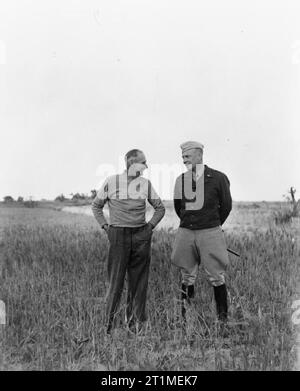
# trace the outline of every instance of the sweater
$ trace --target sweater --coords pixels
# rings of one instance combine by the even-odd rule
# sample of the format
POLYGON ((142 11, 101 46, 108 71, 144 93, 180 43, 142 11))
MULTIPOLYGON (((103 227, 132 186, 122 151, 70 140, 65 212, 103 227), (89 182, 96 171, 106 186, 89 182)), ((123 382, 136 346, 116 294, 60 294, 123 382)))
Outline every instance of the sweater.
POLYGON ((139 227, 146 224, 145 218, 146 210, 146 200, 151 204, 154 209, 154 213, 149 222, 154 228, 165 215, 165 208, 160 198, 149 180, 140 176, 132 180, 128 178, 126 170, 121 175, 113 175, 107 178, 92 203, 92 210, 95 217, 102 228, 104 224, 108 224, 103 213, 103 206, 108 203, 110 221, 110 225, 118 227, 139 227))

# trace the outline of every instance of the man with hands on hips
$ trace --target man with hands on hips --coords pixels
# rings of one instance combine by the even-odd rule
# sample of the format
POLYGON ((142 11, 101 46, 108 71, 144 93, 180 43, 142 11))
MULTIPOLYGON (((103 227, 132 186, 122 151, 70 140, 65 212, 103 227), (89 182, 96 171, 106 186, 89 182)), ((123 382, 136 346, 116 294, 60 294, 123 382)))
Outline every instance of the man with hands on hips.
POLYGON ((107 266, 109 285, 106 297, 106 311, 107 333, 110 334, 114 324, 115 316, 119 306, 126 274, 127 274, 127 288, 128 286, 126 312, 126 321, 130 329, 139 331, 147 318, 146 311, 146 304, 149 273, 152 231, 165 214, 165 207, 153 187, 150 181, 142 177, 143 172, 147 167, 146 158, 142 150, 132 149, 125 156, 126 169, 123 173, 107 177, 92 204, 92 211, 100 226, 106 231, 109 241, 109 250, 107 266), (146 199, 154 209, 154 213, 150 221, 146 224, 146 199), (103 206, 108 202, 110 224, 106 221, 103 211, 103 206))

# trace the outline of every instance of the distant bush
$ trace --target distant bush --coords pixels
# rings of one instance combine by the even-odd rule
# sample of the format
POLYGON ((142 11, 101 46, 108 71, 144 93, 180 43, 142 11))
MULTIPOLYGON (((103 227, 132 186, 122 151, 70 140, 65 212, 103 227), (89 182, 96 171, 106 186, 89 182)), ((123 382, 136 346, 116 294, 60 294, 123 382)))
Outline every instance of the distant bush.
POLYGON ((72 199, 73 200, 77 201, 78 200, 85 200, 89 198, 88 195, 86 195, 82 193, 81 194, 79 193, 74 193, 76 194, 71 193, 72 199))
POLYGON ((61 194, 55 198, 55 202, 56 201, 64 202, 66 199, 66 198, 63 194, 61 194))
POLYGON ((23 204, 24 206, 29 208, 33 208, 38 206, 38 202, 36 201, 30 200, 26 200, 28 201, 24 201, 23 204))
POLYGON ((286 224, 290 223, 292 219, 294 216, 293 210, 288 209, 284 210, 281 209, 274 212, 274 218, 275 224, 279 225, 286 224))
POLYGON ((19 196, 17 200, 17 202, 22 203, 24 202, 24 198, 20 196, 19 196))
POLYGON ((14 201, 13 197, 9 196, 5 196, 3 199, 5 203, 7 203, 14 202, 14 201))
POLYGON ((292 187, 291 187, 289 191, 289 195, 285 197, 287 202, 288 202, 288 208, 284 210, 280 209, 274 212, 274 220, 277 225, 290 223, 291 222, 293 217, 298 217, 299 215, 299 210, 300 198, 297 202, 295 198, 296 189, 292 187))
POLYGON ((296 190, 295 188, 291 187, 289 191, 289 196, 286 197, 287 200, 290 204, 292 208, 293 217, 295 217, 299 215, 299 211, 300 199, 296 200, 295 196, 296 190))

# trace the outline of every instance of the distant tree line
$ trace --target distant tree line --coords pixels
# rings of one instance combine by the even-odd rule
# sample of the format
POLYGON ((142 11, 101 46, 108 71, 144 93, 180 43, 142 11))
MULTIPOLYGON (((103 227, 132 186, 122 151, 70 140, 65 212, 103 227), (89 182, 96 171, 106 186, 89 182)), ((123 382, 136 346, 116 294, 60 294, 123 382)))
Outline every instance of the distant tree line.
MULTIPOLYGON (((62 193, 55 198, 55 201, 60 202, 69 201, 67 200, 78 201, 88 201, 92 200, 96 197, 97 191, 94 189, 90 191, 90 195, 83 193, 78 193, 80 192, 70 194, 71 198, 68 198, 62 193)), ((33 201, 31 196, 28 200, 24 201, 24 197, 20 196, 15 200, 12 196, 8 195, 4 197, 3 198, 4 203, 8 204, 17 203, 32 207, 37 205, 37 201, 33 201)))
POLYGON ((3 198, 4 202, 7 203, 17 202, 21 203, 24 202, 24 198, 20 196, 19 196, 15 202, 14 198, 11 196, 6 196, 4 197, 3 198))
POLYGON ((58 195, 55 199, 55 201, 63 202, 68 200, 77 201, 82 201, 86 200, 87 201, 92 200, 96 197, 97 191, 94 189, 90 191, 90 195, 83 193, 78 193, 80 192, 70 194, 71 198, 68 198, 63 195, 65 194, 62 194, 58 195))
POLYGON ((26 207, 34 207, 38 206, 38 202, 33 200, 32 201, 32 197, 29 197, 29 199, 24 201, 24 198, 21 196, 19 196, 15 201, 14 198, 11 196, 4 196, 3 199, 4 203, 9 204, 18 203, 16 204, 21 204, 26 207))

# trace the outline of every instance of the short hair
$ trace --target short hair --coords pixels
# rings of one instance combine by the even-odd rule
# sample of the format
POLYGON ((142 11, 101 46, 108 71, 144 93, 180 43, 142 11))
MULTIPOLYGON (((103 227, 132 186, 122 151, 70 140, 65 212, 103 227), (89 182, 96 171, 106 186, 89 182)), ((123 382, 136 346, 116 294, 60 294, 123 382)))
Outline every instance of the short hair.
POLYGON ((133 149, 129 151, 128 151, 125 156, 125 159, 126 161, 132 157, 137 157, 138 155, 138 153, 142 153, 142 151, 138 149, 133 149))

